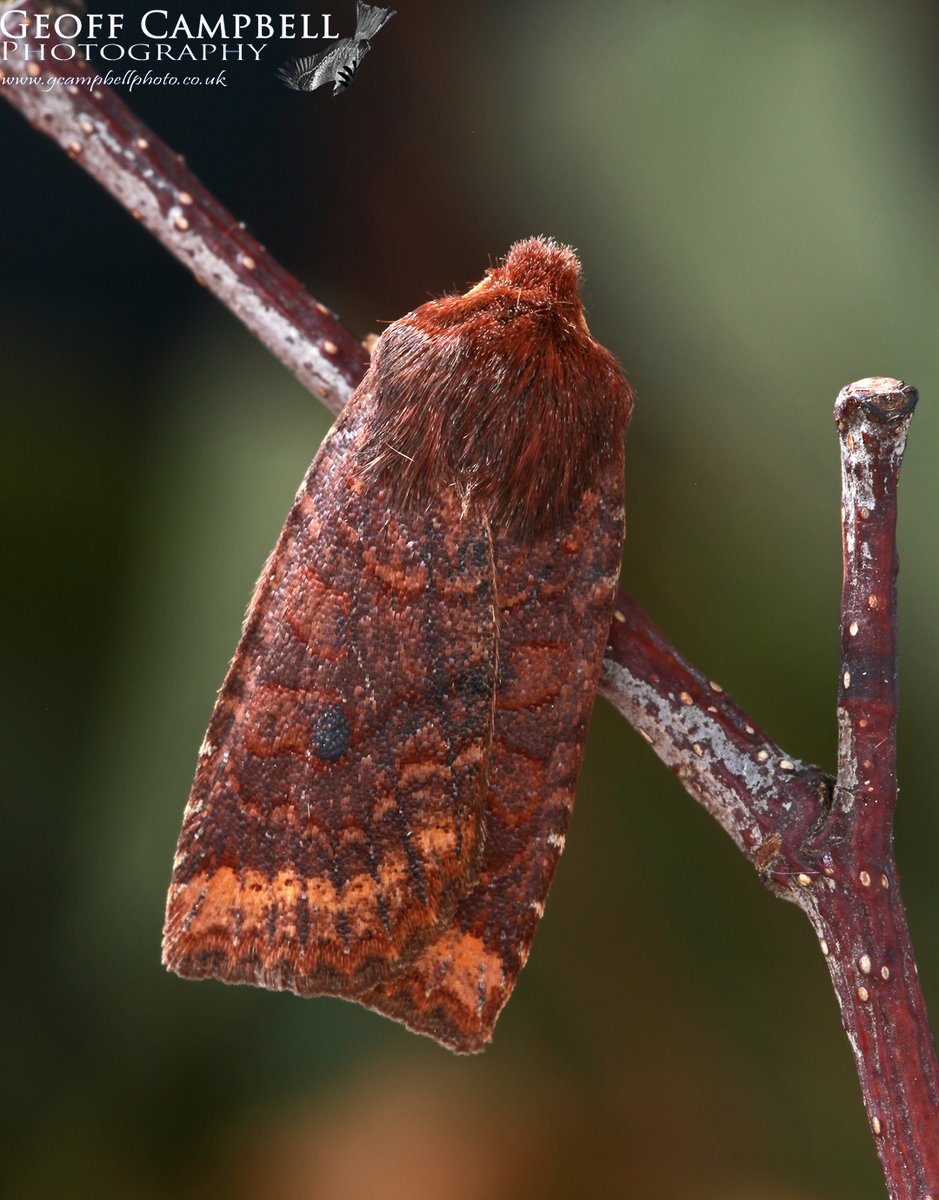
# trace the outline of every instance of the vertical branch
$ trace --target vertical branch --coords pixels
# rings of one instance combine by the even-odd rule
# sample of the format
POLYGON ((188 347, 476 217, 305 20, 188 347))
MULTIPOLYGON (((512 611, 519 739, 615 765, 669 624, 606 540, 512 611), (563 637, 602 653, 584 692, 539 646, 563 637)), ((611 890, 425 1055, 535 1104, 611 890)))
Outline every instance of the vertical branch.
POLYGON ((841 1011, 842 1020, 854 1057, 866 1113, 891 1200, 939 1200, 939 1083, 935 1053, 899 885, 898 875, 891 855, 879 862, 862 850, 859 858, 836 859, 840 848, 833 846, 821 881, 807 892, 801 901, 818 935, 841 1011))
POLYGON ((939 1074, 892 852, 892 822, 897 793, 895 732, 897 703, 896 579, 898 567, 895 537, 898 481, 908 428, 917 397, 915 389, 894 379, 873 377, 844 388, 834 409, 841 441, 844 580, 841 615, 841 673, 838 704, 839 759, 832 813, 809 849, 817 870, 801 901, 817 931, 838 998, 844 1026, 854 1053, 866 1111, 892 1200, 939 1200, 939 1074))
POLYGON ((841 442, 843 578, 841 610, 841 671, 838 700, 838 775, 835 793, 836 817, 850 825, 854 837, 870 852, 876 839, 888 843, 896 799, 897 636, 896 552, 897 486, 909 425, 917 400, 917 390, 895 379, 866 379, 842 389, 834 410, 841 442))

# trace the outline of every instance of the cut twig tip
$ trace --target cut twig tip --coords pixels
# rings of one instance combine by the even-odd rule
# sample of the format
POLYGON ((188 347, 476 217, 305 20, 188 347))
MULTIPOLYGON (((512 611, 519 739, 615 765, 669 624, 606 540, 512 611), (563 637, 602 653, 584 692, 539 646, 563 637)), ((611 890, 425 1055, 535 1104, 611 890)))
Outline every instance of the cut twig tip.
POLYGON ((901 380, 889 377, 869 377, 847 385, 840 392, 835 404, 834 415, 840 429, 852 426, 866 418, 881 424, 892 425, 910 416, 915 408, 918 398, 917 389, 901 380))

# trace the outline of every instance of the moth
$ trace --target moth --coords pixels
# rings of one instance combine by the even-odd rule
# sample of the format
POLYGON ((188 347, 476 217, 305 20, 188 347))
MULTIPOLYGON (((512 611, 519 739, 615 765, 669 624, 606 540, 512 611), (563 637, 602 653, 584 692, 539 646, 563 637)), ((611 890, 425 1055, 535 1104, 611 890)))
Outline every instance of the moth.
POLYGON ((616 359, 590 336, 579 297, 581 268, 573 251, 549 239, 521 240, 467 293, 432 300, 390 325, 376 344, 368 371, 315 457, 255 589, 240 640, 206 733, 180 835, 168 899, 162 959, 178 975, 353 999, 461 1053, 482 1050, 526 960, 564 842, 611 617, 623 538, 624 434, 633 398, 616 359))
POLYGON ((278 77, 290 88, 300 91, 312 91, 328 83, 333 83, 333 96, 337 95, 351 84, 363 59, 371 47, 371 39, 395 14, 395 10, 370 5, 361 0, 356 1, 356 30, 353 37, 340 40, 329 49, 318 54, 295 59, 277 71, 278 77))

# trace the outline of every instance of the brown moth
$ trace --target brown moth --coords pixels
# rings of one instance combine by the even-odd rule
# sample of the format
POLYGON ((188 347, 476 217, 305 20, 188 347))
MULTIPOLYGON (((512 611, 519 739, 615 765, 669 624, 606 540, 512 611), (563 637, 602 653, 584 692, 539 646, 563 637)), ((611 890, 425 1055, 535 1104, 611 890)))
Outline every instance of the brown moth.
POLYGON ((303 483, 250 603, 242 636, 209 724, 181 831, 168 900, 163 958, 179 975, 351 998, 463 1053, 482 1049, 527 957, 564 841, 612 611, 623 536, 623 439, 633 397, 614 357, 590 337, 579 298, 580 268, 574 252, 549 240, 531 239, 513 245, 505 260, 466 294, 431 301, 389 326, 376 345, 367 374, 323 443, 303 483))

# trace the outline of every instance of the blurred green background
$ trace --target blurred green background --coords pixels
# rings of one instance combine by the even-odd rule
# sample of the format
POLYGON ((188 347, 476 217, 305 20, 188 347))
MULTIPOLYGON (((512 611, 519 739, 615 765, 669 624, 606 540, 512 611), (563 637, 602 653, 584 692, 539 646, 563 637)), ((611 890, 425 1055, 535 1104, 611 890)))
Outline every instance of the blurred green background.
MULTIPOLYGON (((486 1054, 462 1060, 353 1005, 178 981, 158 961, 165 886, 196 753, 251 587, 328 420, 319 405, 73 164, 0 104, 2 305, 5 715, 7 969, 2 1172, 7 1197, 499 1200, 531 1196, 722 1200, 875 1200, 884 1191, 827 974, 805 918, 766 893, 728 840, 612 710, 598 703, 569 842, 531 958, 486 1054)), ((939 284, 939 25, 931 3, 842 1, 658 0, 449 4, 403 0, 347 94, 300 96, 278 87, 272 69, 295 48, 269 48, 262 66, 234 68, 223 95, 140 88, 132 103, 267 245, 361 336, 437 293, 470 282, 519 235, 548 232, 580 249, 591 330, 621 358, 639 396, 628 444, 625 583, 679 647, 751 711, 788 752, 833 768, 840 570, 837 445, 830 408, 841 385, 869 374, 898 374, 921 389, 901 490, 901 714, 898 852, 927 998, 939 1015, 939 829, 934 768, 939 420, 936 301, 939 284)), ((332 22, 347 33, 352 0, 332 22)))

